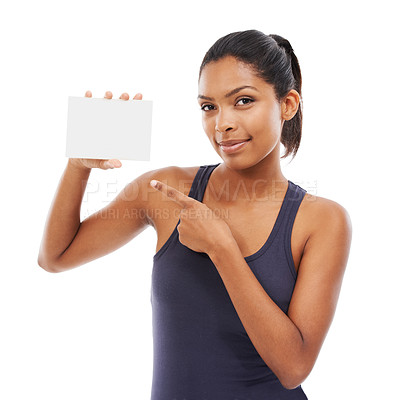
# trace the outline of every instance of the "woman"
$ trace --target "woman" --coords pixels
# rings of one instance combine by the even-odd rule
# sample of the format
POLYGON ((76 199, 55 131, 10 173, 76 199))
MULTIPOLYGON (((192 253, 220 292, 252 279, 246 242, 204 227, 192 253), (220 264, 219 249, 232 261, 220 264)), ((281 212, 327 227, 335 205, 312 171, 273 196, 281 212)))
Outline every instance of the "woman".
MULTIPOLYGON (((310 195, 302 188, 284 177, 280 167, 280 142, 286 147, 285 157, 296 154, 300 144, 302 123, 300 66, 289 41, 277 35, 268 35, 256 30, 230 33, 219 39, 207 52, 200 68, 198 101, 202 112, 204 130, 222 162, 188 168, 170 167, 150 171, 133 180, 108 206, 80 222, 80 206, 91 169, 121 167, 119 160, 69 159, 49 213, 38 259, 39 265, 50 272, 60 272, 83 264, 116 250, 151 225, 156 229, 158 237, 152 275, 151 298, 153 313, 154 362, 152 400, 308 399, 300 386, 312 369, 333 318, 349 253, 351 240, 351 222, 347 211, 335 201, 310 195)), ((119 97, 128 100, 130 96, 125 93, 119 97)), ((133 98, 140 101, 141 93, 133 98)))

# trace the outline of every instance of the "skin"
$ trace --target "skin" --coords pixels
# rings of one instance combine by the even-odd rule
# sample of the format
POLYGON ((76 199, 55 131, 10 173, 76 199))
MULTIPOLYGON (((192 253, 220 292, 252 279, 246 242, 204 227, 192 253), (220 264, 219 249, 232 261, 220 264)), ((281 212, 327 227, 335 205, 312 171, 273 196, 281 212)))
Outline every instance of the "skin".
MULTIPOLYGON (((229 57, 207 65, 200 76, 198 93, 214 100, 199 99, 199 107, 207 106, 203 112, 203 126, 210 143, 224 161, 212 172, 202 203, 188 196, 188 190, 176 190, 180 182, 192 183, 198 167, 184 168, 173 167, 147 172, 136 179, 108 205, 81 222, 79 213, 83 194, 90 170, 89 166, 77 161, 69 161, 57 191, 49 213, 37 263, 51 273, 65 271, 114 251, 126 243, 151 224, 156 228, 159 240, 158 250, 168 237, 179 219, 178 231, 180 242, 195 251, 207 253, 218 271, 241 321, 257 351, 285 388, 292 389, 301 384, 311 371, 333 319, 350 249, 352 231, 350 218, 346 210, 336 202, 306 193, 295 219, 291 241, 293 259, 298 275, 287 315, 275 304, 264 290, 243 258, 255 252, 265 241, 267 227, 272 227, 289 183, 280 170, 279 144, 283 123, 294 116, 299 106, 299 94, 293 90, 279 103, 274 97, 272 87, 256 76, 250 67, 229 57), (225 154, 217 144, 220 139, 252 139, 243 149, 231 155, 225 154), (257 91, 246 89, 226 99, 226 93, 242 85, 256 86, 257 91), (217 208, 230 211, 227 217, 219 217, 214 214, 217 208), (167 219, 153 211, 174 211, 167 219), (251 98, 254 102, 241 101, 242 97, 251 98), (155 188, 149 185, 152 179, 156 184, 155 188), (131 211, 146 211, 138 214, 131 211)), ((107 160, 95 160, 93 166, 105 169, 107 160)), ((128 100, 130 96, 125 92, 121 97, 128 100)), ((106 98, 112 98, 112 93, 106 93, 106 98)))
MULTIPOLYGON (((130 203, 126 201, 125 193, 119 196, 117 200, 106 206, 106 217, 101 215, 104 210, 93 214, 81 222, 80 213, 82 200, 90 174, 92 168, 104 169, 121 168, 122 164, 118 159, 97 159, 69 158, 67 165, 61 178, 48 214, 38 255, 38 264, 48 272, 58 272, 65 271, 102 256, 122 246, 145 228, 145 220, 141 218, 127 218, 119 219, 114 216, 120 212, 122 216, 130 203)), ((138 92, 131 100, 135 101, 142 99, 142 94, 138 92)), ((112 99, 112 93, 108 90, 103 97, 107 99, 112 99)), ((123 93, 119 98, 123 100, 129 100, 129 94, 123 93)), ((92 92, 87 90, 84 97, 92 97, 92 92)), ((131 183, 130 187, 137 185, 137 179, 131 183)), ((136 205, 141 209, 141 204, 136 205)))
POLYGON ((273 87, 255 75, 251 68, 245 64, 238 61, 233 57, 227 57, 216 62, 212 62, 205 66, 200 77, 198 86, 199 94, 214 98, 214 101, 198 99, 199 105, 203 108, 202 115, 203 128, 211 144, 224 162, 213 171, 214 179, 229 181, 229 188, 228 193, 224 193, 224 198, 239 205, 248 205, 248 201, 259 200, 270 197, 274 190, 279 191, 287 187, 288 182, 281 172, 280 161, 280 137, 284 122, 291 119, 296 113, 299 106, 300 96, 295 90, 291 90, 284 100, 280 104, 275 100, 273 87), (242 151, 232 154, 225 154, 217 143, 222 140, 238 139, 252 139, 242 151), (254 86, 259 90, 245 89, 227 98, 223 97, 229 89, 233 89, 244 85, 254 86), (253 101, 243 100, 250 97, 253 101))
MULTIPOLYGON (((245 261, 240 243, 229 219, 219 218, 215 213, 215 205, 236 210, 236 215, 246 215, 248 207, 264 214, 275 205, 268 200, 278 187, 286 189, 288 182, 281 173, 279 158, 279 141, 284 121, 292 118, 296 113, 299 103, 299 95, 293 89, 281 103, 275 100, 271 86, 256 76, 250 68, 230 57, 205 66, 199 81, 199 94, 214 98, 210 100, 199 99, 199 104, 209 110, 203 113, 203 127, 213 147, 224 161, 214 171, 212 175, 214 186, 228 195, 218 202, 214 196, 205 204, 156 179, 151 180, 151 185, 162 194, 163 199, 175 203, 180 209, 178 230, 180 242, 194 251, 207 253, 220 275, 241 321, 257 351, 287 389, 293 389, 301 384, 311 372, 333 319, 349 254, 352 234, 351 220, 346 210, 336 202, 317 196, 312 203, 307 193, 300 207, 304 223, 301 260, 297 269, 298 274, 288 313, 284 313, 271 299, 258 281, 245 261), (217 144, 221 139, 252 138, 242 150, 230 155, 224 153, 217 144), (259 92, 246 89, 228 98, 224 98, 225 92, 243 85, 255 86, 259 92), (249 105, 240 105, 239 98, 245 96, 256 100, 249 105), (227 187, 224 182, 234 183, 227 187), (254 187, 255 180, 261 183, 254 187)), ((245 240, 252 241, 251 235, 247 234, 245 240)), ((279 207, 284 196, 278 196, 279 207)), ((245 224, 246 218, 241 218, 241 226, 245 224)))

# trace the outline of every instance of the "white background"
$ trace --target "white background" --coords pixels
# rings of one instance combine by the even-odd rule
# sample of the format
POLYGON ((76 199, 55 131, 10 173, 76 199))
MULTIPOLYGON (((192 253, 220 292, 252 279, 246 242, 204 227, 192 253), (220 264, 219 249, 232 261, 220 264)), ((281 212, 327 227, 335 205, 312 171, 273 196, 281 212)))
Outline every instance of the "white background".
POLYGON ((152 259, 156 245, 156 232, 150 227, 125 246, 106 256, 62 274, 51 274, 38 267, 37 257, 47 213, 66 163, 65 148, 68 96, 83 96, 88 89, 101 98, 108 89, 118 98, 124 91, 154 101, 151 162, 122 161, 122 169, 92 171, 81 211, 81 219, 107 205, 126 184, 145 171, 172 165, 196 166, 221 162, 202 130, 200 111, 196 100, 198 69, 205 53, 218 38, 233 31, 252 29, 279 34, 290 41, 299 60, 303 76, 304 119, 302 144, 293 162, 282 161, 284 176, 314 194, 337 201, 347 209, 353 222, 353 243, 335 317, 314 368, 302 386, 310 400, 397 398, 399 345, 398 300, 399 271, 398 250, 399 203, 396 160, 399 147, 398 99, 399 95, 398 21, 394 1, 299 2, 235 1, 69 1, 4 1, 0 8, 1 62, 0 66, 1 192, 2 230, 0 280, 0 399, 33 399, 52 400, 149 399, 152 374, 152 344, 150 290, 152 259))

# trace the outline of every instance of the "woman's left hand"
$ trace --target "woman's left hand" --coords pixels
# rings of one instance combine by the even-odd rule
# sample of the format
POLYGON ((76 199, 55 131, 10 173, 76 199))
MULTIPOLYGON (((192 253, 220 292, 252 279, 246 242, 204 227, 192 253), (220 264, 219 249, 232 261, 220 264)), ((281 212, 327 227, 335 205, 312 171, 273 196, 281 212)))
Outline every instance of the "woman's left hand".
POLYGON ((180 242, 192 250, 198 252, 203 252, 209 255, 217 250, 219 244, 225 244, 234 239, 231 231, 227 223, 219 217, 209 208, 205 204, 185 195, 176 189, 156 180, 151 180, 150 185, 160 191, 164 195, 178 204, 182 207, 180 214, 180 222, 177 227, 180 242))

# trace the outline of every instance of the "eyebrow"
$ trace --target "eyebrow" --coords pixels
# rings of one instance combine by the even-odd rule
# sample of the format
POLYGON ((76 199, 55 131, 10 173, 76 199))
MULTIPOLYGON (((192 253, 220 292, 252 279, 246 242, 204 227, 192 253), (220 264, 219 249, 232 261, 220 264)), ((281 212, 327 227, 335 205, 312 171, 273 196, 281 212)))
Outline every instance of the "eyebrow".
MULTIPOLYGON (((246 85, 234 89, 225 94, 225 98, 227 98, 233 95, 246 88, 250 88, 255 90, 258 91, 258 89, 252 86, 246 85)), ((209 97, 199 94, 197 98, 207 100, 214 101, 215 99, 211 97, 209 97)))

